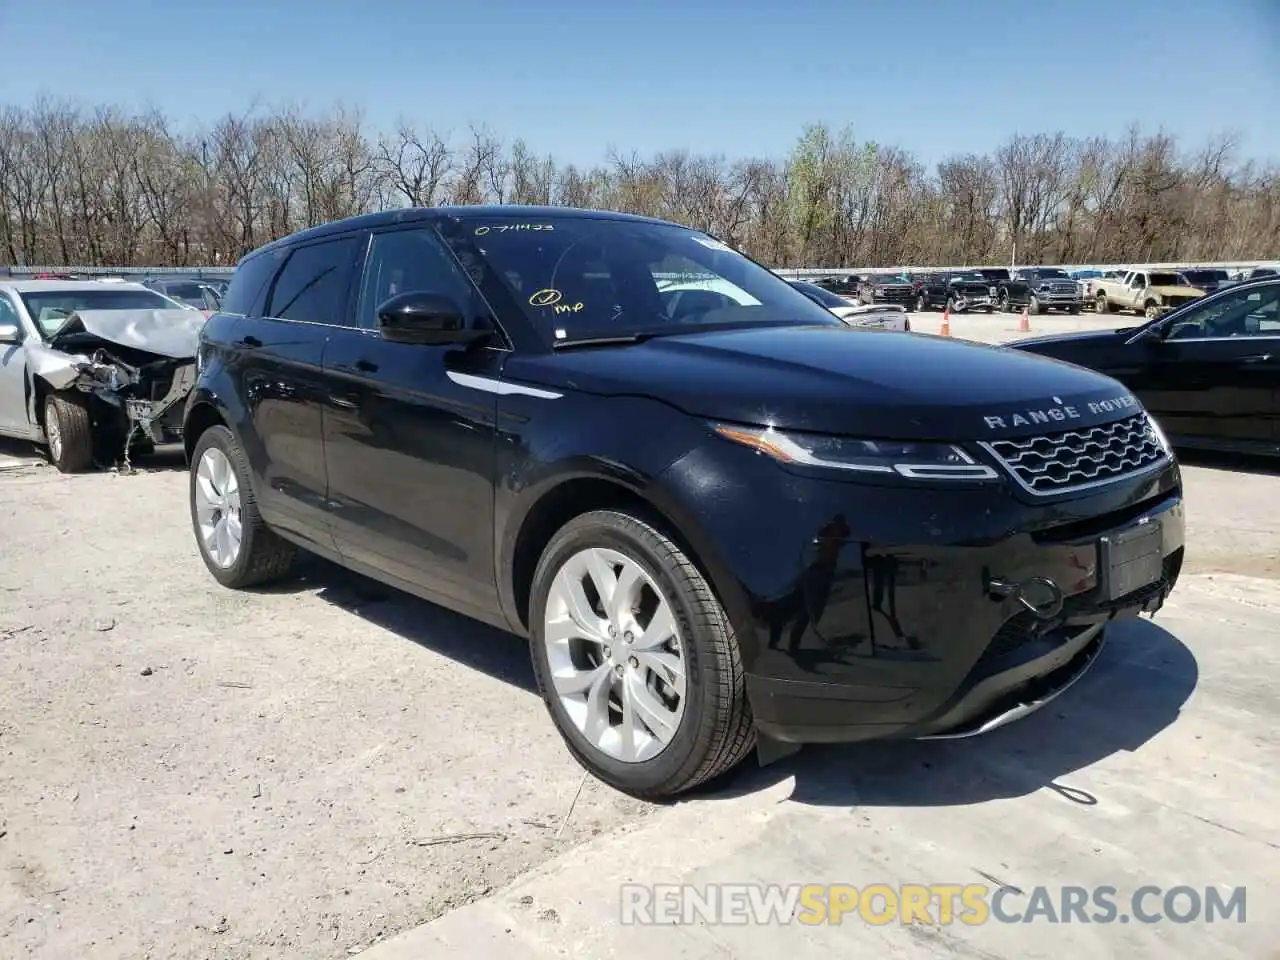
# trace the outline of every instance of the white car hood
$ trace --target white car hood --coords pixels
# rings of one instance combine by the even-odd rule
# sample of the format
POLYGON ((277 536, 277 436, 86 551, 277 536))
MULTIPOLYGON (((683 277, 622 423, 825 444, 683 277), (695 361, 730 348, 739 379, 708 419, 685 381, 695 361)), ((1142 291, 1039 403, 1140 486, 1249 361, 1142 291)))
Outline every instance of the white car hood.
POLYGON ((142 350, 172 359, 193 359, 196 354, 200 332, 207 319, 201 311, 174 308, 149 310, 90 310, 72 314, 51 339, 49 345, 56 350, 60 339, 69 334, 83 332, 115 344, 142 350))

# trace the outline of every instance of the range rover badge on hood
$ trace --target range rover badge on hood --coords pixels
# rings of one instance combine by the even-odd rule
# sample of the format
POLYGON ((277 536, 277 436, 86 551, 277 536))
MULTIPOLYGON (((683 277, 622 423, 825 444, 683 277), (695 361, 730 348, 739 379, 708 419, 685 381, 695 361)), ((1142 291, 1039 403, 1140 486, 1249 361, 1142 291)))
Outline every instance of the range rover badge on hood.
POLYGON ((1051 398, 1053 405, 1037 409, 1029 409, 1002 415, 988 415, 983 418, 989 430, 1007 429, 1038 424, 1065 423, 1090 415, 1117 412, 1134 407, 1137 402, 1133 396, 1128 394, 1097 401, 1091 401, 1086 404, 1067 404, 1058 396, 1051 398))

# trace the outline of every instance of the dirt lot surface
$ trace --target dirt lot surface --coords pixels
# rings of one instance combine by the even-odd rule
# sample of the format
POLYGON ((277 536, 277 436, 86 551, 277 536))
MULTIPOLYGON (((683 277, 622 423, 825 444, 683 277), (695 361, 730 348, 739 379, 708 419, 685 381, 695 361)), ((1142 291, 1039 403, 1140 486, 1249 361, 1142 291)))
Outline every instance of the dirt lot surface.
POLYGON ((534 691, 526 651, 517 640, 316 562, 287 588, 239 594, 217 587, 198 559, 187 519, 185 474, 171 461, 153 460, 137 475, 60 476, 12 444, 0 445, 0 659, 0 958, 340 958, 373 947, 369 960, 447 956, 536 957, 814 957, 830 955, 1013 957, 1099 956, 1280 957, 1267 892, 1280 861, 1276 638, 1280 631, 1280 478, 1254 463, 1196 461, 1185 468, 1191 542, 1185 584, 1156 623, 1127 625, 1098 668, 1055 708, 978 741, 812 750, 763 771, 747 771, 722 792, 669 807, 644 806, 585 778, 563 748, 534 691), (1250 885, 1251 924, 1220 926, 906 930, 853 924, 819 931, 680 928, 640 936, 613 923, 622 880, 967 881, 983 874, 1018 883, 1250 885))

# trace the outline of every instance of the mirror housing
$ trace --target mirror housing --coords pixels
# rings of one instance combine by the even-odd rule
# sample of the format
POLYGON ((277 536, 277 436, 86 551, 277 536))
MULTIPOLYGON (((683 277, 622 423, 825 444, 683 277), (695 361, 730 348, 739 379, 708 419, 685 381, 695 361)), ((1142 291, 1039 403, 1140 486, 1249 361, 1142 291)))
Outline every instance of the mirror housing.
POLYGON ((491 330, 468 327, 462 308, 450 296, 420 291, 409 291, 392 297, 380 305, 376 311, 379 330, 388 341, 429 345, 456 345, 469 344, 490 335, 491 330))
POLYGON ((18 326, 12 323, 0 323, 0 344, 20 344, 23 340, 21 332, 18 326))

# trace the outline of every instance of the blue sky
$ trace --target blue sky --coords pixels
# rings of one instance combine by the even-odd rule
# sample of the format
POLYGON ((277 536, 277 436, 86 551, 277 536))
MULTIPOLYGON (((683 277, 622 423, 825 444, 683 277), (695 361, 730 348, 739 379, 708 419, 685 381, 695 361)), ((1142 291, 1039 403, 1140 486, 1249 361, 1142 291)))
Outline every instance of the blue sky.
POLYGON ((630 4, 568 0, 484 0, 480 2, 285 0, 226 0, 218 5, 179 0, 171 5, 133 0, 0 1, 0 35, 7 38, 0 77, 0 103, 29 103, 40 93, 87 103, 155 104, 182 123, 195 124, 261 101, 322 108, 339 99, 363 109, 371 125, 390 127, 401 117, 462 135, 471 123, 573 162, 597 161, 609 146, 644 152, 680 147, 735 156, 783 155, 807 121, 852 126, 858 138, 903 146, 930 163, 952 153, 989 150, 1012 133, 1064 130, 1073 135, 1118 134, 1133 120, 1179 134, 1189 145, 1217 132, 1236 131, 1246 155, 1280 160, 1280 0, 1076 0, 1067 4, 1016 0, 846 2, 735 0, 650 0, 630 4))

